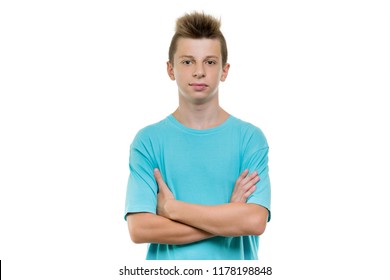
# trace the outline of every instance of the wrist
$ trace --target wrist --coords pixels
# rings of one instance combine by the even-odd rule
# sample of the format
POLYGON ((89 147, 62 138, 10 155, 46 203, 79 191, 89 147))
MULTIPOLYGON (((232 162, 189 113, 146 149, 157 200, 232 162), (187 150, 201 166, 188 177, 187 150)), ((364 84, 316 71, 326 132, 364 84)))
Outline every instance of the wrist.
POLYGON ((175 214, 176 212, 175 210, 177 209, 177 205, 179 201, 175 200, 176 199, 172 199, 167 201, 164 208, 165 208, 165 213, 168 219, 174 220, 178 219, 177 218, 175 214))

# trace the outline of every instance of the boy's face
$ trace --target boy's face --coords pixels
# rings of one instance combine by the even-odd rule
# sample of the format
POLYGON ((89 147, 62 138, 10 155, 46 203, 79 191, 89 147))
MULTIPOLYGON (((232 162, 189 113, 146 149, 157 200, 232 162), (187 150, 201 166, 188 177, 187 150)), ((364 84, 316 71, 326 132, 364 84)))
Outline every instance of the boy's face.
POLYGON ((217 96, 219 83, 221 81, 225 81, 229 68, 229 64, 222 65, 221 49, 219 39, 200 39, 180 38, 177 42, 177 49, 175 54, 173 63, 167 62, 167 68, 168 74, 171 79, 176 81, 178 86, 180 97, 193 104, 204 104, 217 96))

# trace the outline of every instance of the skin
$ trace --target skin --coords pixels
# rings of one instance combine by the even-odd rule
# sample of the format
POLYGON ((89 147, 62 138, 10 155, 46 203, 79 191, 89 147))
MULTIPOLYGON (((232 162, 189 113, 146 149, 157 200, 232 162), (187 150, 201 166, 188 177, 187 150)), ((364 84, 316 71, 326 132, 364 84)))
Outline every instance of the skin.
MULTIPOLYGON (((231 203, 212 206, 193 204, 186 203, 175 199, 162 177, 159 170, 155 169, 154 174, 159 187, 157 210, 158 215, 201 229, 214 235, 229 236, 254 235, 260 235, 264 232, 268 216, 268 212, 264 207, 254 204, 249 204, 245 203, 247 195, 252 191, 242 191, 243 195, 239 201, 231 203)), ((253 188, 253 182, 258 182, 259 178, 255 172, 251 177, 253 176, 252 180, 246 178, 239 184, 238 189, 253 188)), ((237 179, 240 180, 241 176, 237 179)))
POLYGON ((198 39, 180 38, 177 43, 177 50, 175 54, 173 63, 167 62, 167 71, 170 78, 176 81, 178 87, 179 105, 177 109, 173 114, 177 120, 186 126, 196 129, 205 129, 217 126, 224 122, 230 115, 219 106, 219 83, 225 81, 228 75, 230 64, 222 65, 222 61, 219 41, 215 39, 198 39), (206 85, 203 87, 195 85, 206 85))
MULTIPOLYGON (((134 243, 148 243, 175 244, 177 245, 190 243, 212 237, 220 234, 208 231, 180 222, 172 220, 165 214, 166 202, 174 199, 173 195, 162 179, 160 172, 157 170, 153 171, 159 186, 158 202, 157 209, 158 207, 157 215, 150 213, 142 213, 128 214, 127 217, 128 226, 131 238, 134 243)), ((245 205, 246 200, 255 189, 255 185, 260 179, 255 172, 249 175, 246 169, 238 178, 235 184, 234 190, 230 200, 231 204, 235 203, 238 209, 238 204, 245 205)), ((200 207, 202 212, 209 209, 200 207)), ((218 227, 218 224, 213 225, 218 227)))
MULTIPOLYGON (((269 212, 264 207, 254 204, 246 203, 246 199, 253 193, 260 178, 255 172, 250 175, 247 169, 238 177, 229 203, 213 206, 186 203, 176 200, 161 176, 160 172, 156 168, 154 175, 159 188, 157 210, 157 215, 149 213, 136 213, 127 215, 128 226, 131 238, 136 243, 186 244, 219 235, 224 236, 261 235, 265 230, 269 212)), ((170 79, 176 81, 178 87, 179 105, 173 116, 185 126, 195 129, 208 129, 222 124, 230 115, 219 106, 219 83, 226 80, 230 66, 229 64, 222 65, 220 42, 215 39, 199 39, 179 38, 177 48, 173 62, 167 62, 167 72, 170 79)))

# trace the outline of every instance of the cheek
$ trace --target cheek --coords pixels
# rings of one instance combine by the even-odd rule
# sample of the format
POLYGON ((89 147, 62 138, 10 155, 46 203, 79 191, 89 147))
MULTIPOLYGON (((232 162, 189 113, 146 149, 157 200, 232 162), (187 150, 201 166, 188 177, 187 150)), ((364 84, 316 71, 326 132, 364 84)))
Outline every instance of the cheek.
POLYGON ((227 77, 227 73, 223 71, 222 71, 219 73, 220 81, 225 81, 226 77, 227 77))
POLYGON ((191 75, 189 69, 181 69, 178 71, 174 71, 175 78, 178 79, 184 79, 185 81, 186 77, 190 77, 191 75))
POLYGON ((175 74, 175 78, 178 83, 181 82, 182 78, 182 75, 180 73, 176 73, 175 71, 174 76, 175 74))

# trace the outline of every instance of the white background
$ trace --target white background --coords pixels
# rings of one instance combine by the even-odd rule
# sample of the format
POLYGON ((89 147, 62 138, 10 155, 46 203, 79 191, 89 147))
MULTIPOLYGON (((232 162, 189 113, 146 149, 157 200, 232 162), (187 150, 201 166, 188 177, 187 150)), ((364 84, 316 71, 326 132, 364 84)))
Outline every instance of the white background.
POLYGON ((228 79, 220 88, 221 105, 230 113, 262 128, 270 144, 270 173, 272 184, 272 219, 262 237, 259 253, 262 265, 272 266, 274 273, 270 279, 389 279, 389 236, 390 102, 390 9, 387 1, 172 1, 0 1, 0 12, 0 255, 3 279, 125 279, 118 276, 119 268, 143 263, 147 246, 131 244, 123 217, 129 146, 136 132, 146 125, 158 121, 174 111, 177 105, 176 85, 166 75, 165 64, 176 17, 195 10, 202 10, 222 18, 222 28, 228 43, 231 68, 228 79))

